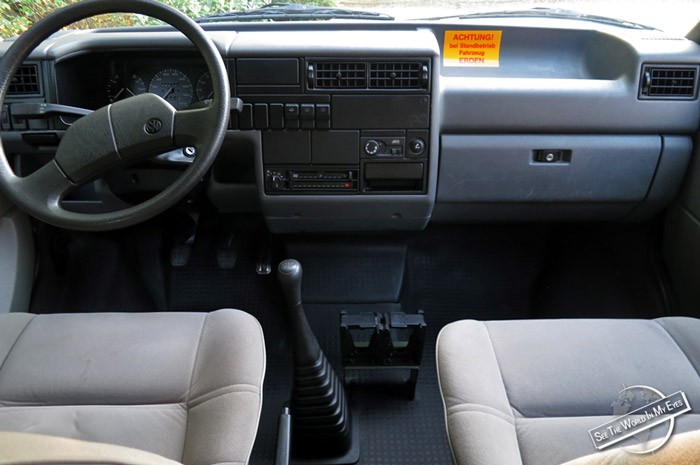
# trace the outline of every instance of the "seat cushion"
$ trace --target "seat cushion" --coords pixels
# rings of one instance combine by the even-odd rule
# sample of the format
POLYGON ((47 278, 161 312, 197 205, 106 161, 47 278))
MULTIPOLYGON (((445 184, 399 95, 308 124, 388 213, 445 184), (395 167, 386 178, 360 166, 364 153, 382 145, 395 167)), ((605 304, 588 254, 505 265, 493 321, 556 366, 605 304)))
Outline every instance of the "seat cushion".
POLYGON ((0 435, 0 465, 55 465, 60 464, 83 465, 108 464, 115 465, 179 465, 179 463, 165 458, 159 455, 131 448, 109 444, 91 442, 67 438, 28 433, 2 431, 0 435))
MULTIPOLYGON (((558 464, 597 452, 587 431, 614 418, 612 405, 621 390, 628 386, 641 385, 653 387, 667 395, 683 390, 691 406, 700 405, 700 320, 688 318, 663 318, 655 320, 531 320, 490 322, 458 321, 443 328, 437 341, 437 362, 439 382, 444 404, 448 434, 455 462, 460 465, 558 464)), ((691 412, 677 417, 674 432, 700 430, 700 415, 691 412)))
POLYGON ((12 314, 0 316, 0 430, 36 433, 114 444, 145 450, 190 465, 225 463, 247 463, 256 433, 262 401, 262 385, 265 368, 265 351, 262 331, 256 319, 239 310, 222 310, 211 313, 89 314, 32 315, 12 314))
POLYGON ((631 454, 622 449, 614 449, 599 453, 593 454, 568 462, 563 465, 666 465, 670 464, 677 465, 697 465, 700 461, 700 431, 693 431, 674 435, 667 444, 652 454, 631 454))

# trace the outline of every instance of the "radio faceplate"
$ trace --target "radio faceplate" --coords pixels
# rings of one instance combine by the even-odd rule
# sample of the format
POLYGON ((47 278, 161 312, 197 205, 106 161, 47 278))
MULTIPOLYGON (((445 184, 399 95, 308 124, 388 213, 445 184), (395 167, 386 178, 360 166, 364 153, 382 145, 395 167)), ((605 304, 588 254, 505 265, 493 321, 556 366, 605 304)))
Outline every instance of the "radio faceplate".
POLYGON ((265 171, 265 187, 268 194, 329 192, 338 193, 359 193, 359 170, 355 168, 330 167, 326 169, 293 168, 285 167, 268 167, 265 171))

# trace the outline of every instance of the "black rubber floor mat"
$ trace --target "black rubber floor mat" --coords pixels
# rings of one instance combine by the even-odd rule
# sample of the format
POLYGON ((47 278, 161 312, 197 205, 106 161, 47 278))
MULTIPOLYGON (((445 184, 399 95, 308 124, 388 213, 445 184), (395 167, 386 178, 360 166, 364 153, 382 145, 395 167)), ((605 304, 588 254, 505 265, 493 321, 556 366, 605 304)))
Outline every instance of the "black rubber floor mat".
POLYGON ((344 303, 399 302, 404 277, 406 250, 406 242, 399 237, 390 240, 374 236, 357 235, 352 237, 317 237, 290 240, 286 241, 286 255, 302 262, 304 269, 304 277, 302 289, 304 300, 308 303, 344 303))
POLYGON ((533 287, 542 269, 542 258, 546 240, 546 228, 542 227, 485 227, 474 226, 467 228, 433 228, 428 234, 419 237, 409 250, 408 275, 403 302, 416 309, 424 309, 427 315, 438 315, 442 321, 470 318, 475 319, 505 319, 526 318, 530 316, 533 287))
MULTIPOLYGON (((141 278, 145 268, 138 255, 128 233, 83 233, 69 232, 43 225, 36 232, 38 272, 34 285, 30 309, 32 313, 136 312, 146 312, 158 310, 158 303, 149 290, 147 281, 141 278)), ((158 250, 159 245, 151 242, 152 237, 147 234, 141 234, 140 239, 143 246, 158 250)))
POLYGON ((533 307, 536 318, 652 318, 664 316, 666 309, 655 267, 653 253, 653 225, 562 225, 552 231, 543 273, 537 285, 533 307))

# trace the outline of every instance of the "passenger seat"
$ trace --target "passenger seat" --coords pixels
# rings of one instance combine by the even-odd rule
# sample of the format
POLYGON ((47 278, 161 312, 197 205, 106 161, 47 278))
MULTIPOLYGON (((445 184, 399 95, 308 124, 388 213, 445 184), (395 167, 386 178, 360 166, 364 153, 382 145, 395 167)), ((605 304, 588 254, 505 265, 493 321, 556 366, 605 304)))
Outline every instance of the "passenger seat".
POLYGON ((674 434, 700 429, 700 323, 699 319, 671 317, 652 320, 582 320, 458 321, 443 328, 437 340, 437 365, 439 382, 445 410, 447 430, 454 460, 457 465, 558 464, 597 453, 588 431, 616 417, 612 406, 621 390, 637 384, 652 387, 666 395, 684 391, 692 410, 675 418, 674 434))

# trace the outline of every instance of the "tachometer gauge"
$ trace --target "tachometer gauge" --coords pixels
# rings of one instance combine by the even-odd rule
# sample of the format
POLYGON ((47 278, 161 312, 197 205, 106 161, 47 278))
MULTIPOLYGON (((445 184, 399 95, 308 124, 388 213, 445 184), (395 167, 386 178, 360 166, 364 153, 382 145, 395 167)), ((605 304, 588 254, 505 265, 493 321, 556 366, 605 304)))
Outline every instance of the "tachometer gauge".
POLYGON ((169 68, 157 72, 151 79, 148 91, 162 97, 178 110, 184 109, 190 106, 194 98, 194 90, 190 79, 181 71, 169 68))
POLYGON ((145 93, 147 90, 144 80, 136 74, 132 74, 127 84, 122 77, 118 75, 113 76, 107 83, 107 96, 110 103, 133 96, 145 93))
POLYGON ((200 76, 196 84, 196 95, 198 100, 205 100, 213 98, 213 87, 209 71, 204 73, 200 76))

